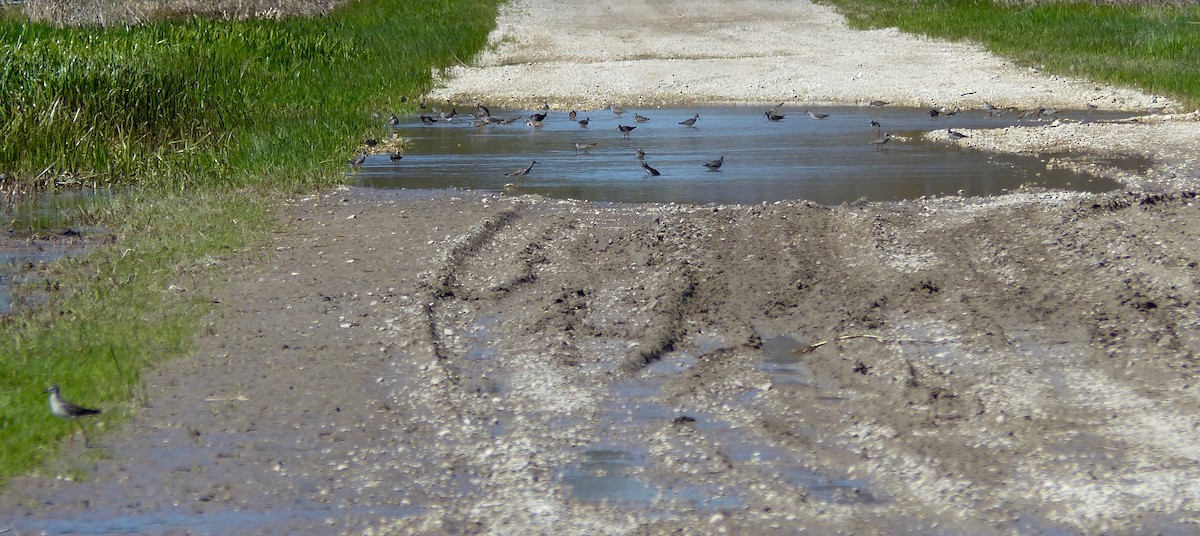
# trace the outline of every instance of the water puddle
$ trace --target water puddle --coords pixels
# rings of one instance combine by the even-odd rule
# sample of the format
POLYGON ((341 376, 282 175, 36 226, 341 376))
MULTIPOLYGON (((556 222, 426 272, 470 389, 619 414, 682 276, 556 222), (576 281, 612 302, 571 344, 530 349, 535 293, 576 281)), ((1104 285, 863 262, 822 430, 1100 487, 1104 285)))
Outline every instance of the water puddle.
MULTIPOLYGON (((75 215, 100 201, 111 197, 108 191, 74 191, 42 195, 0 213, 0 217, 6 221, 8 228, 0 239, 0 315, 11 313, 14 306, 12 293, 15 285, 21 282, 22 267, 51 263, 67 256, 80 254, 85 251, 85 238, 104 231, 97 228, 73 226, 75 215)), ((44 296, 29 295, 21 297, 21 305, 38 305, 44 301, 44 296)))
POLYGON ((808 348, 808 344, 803 343, 790 336, 784 335, 762 337, 764 360, 761 366, 761 370, 771 376, 775 385, 813 386, 813 378, 805 363, 802 355, 798 354, 797 350, 808 348))
MULTIPOLYGON (((935 130, 1003 127, 1018 123, 1015 117, 992 118, 984 111, 966 111, 932 120, 924 109, 900 108, 825 107, 814 111, 830 115, 825 120, 811 120, 801 107, 784 107, 785 120, 772 122, 763 117, 764 106, 702 106, 691 108, 630 109, 620 118, 605 110, 581 112, 578 118, 590 117, 589 127, 583 129, 563 112, 550 112, 539 128, 526 126, 523 119, 512 124, 475 127, 465 113, 452 122, 423 123, 416 117, 405 118, 393 131, 410 142, 402 160, 392 161, 388 155, 372 155, 352 177, 352 184, 369 187, 423 189, 464 188, 499 190, 507 183, 523 182, 522 191, 555 197, 620 202, 740 203, 800 199, 831 205, 861 199, 884 201, 960 193, 970 196, 994 195, 1026 185, 1086 191, 1106 191, 1120 188, 1116 182, 1063 169, 1048 169, 1044 161, 1028 156, 995 154, 966 149, 942 140, 923 140, 924 133, 935 130), (870 123, 875 121, 894 138, 882 147, 869 143, 881 135, 870 123), (661 174, 651 177, 634 156, 639 149, 645 152, 645 162, 661 174), (505 174, 538 162, 525 178, 505 174), (693 129, 677 124, 696 113, 701 117, 693 129), (704 164, 724 156, 724 164, 714 172, 704 164), (618 125, 637 126, 626 139, 617 129, 618 125), (648 122, 634 123, 634 114, 650 118, 648 122), (575 144, 597 144, 583 151, 575 144)), ((1064 111, 1058 115, 1078 120, 1114 119, 1123 115, 1064 111)), ((531 111, 491 110, 495 117, 529 116, 531 111)))
POLYGON ((596 449, 583 451, 583 461, 581 465, 568 471, 562 479, 570 486, 573 497, 586 502, 636 503, 648 507, 660 493, 659 487, 635 477, 646 469, 644 455, 639 455, 627 450, 609 449, 596 449))

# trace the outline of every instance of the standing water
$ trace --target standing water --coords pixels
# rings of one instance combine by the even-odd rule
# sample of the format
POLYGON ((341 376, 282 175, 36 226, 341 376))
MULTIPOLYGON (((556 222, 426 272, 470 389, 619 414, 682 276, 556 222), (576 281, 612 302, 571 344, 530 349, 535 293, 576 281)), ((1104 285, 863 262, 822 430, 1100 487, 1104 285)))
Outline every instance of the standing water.
MULTIPOLYGON (((1120 187, 1116 182, 1061 169, 1047 169, 1046 163, 1029 156, 1003 155, 962 148, 949 139, 923 140, 925 132, 948 129, 993 128, 1019 124, 1015 112, 995 119, 982 111, 964 111, 952 116, 929 117, 928 110, 909 108, 822 107, 811 110, 829 117, 813 120, 802 107, 782 107, 783 120, 771 121, 763 114, 769 106, 706 106, 690 108, 629 109, 619 117, 607 109, 579 112, 577 119, 591 118, 586 129, 560 111, 551 111, 536 129, 524 121, 533 112, 492 110, 494 118, 522 117, 509 125, 472 126, 472 117, 463 112, 454 120, 424 124, 416 117, 408 118, 393 131, 410 142, 402 160, 393 161, 386 155, 372 155, 352 177, 357 185, 384 188, 455 188, 502 189, 506 183, 520 184, 519 191, 555 197, 617 202, 743 203, 799 199, 830 205, 861 199, 884 201, 960 193, 969 196, 995 195, 1025 185, 1084 191, 1106 191, 1120 187), (643 149, 646 163, 662 174, 651 177, 635 157, 643 149), (536 162, 526 177, 509 177, 505 174, 536 162), (709 170, 704 164, 724 156, 724 165, 717 171, 709 170), (870 142, 889 132, 893 139, 881 147, 870 142), (694 128, 678 124, 699 113, 694 128), (637 127, 625 138, 618 125, 637 127), (576 144, 597 144, 587 151, 576 150, 576 144), (634 122, 634 115, 646 117, 650 121, 634 122)), ((1063 112, 1055 116, 1083 120, 1109 119, 1117 116, 1090 112, 1063 112)))

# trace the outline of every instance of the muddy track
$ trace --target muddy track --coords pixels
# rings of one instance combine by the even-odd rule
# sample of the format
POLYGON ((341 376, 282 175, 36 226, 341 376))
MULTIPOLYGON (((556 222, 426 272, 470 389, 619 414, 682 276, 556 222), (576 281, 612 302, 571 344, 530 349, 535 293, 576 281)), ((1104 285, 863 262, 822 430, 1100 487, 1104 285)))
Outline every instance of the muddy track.
POLYGON ((168 532, 209 519, 218 532, 542 533, 785 532, 892 534, 1187 533, 1200 503, 1194 366, 1200 214, 1192 194, 1035 195, 825 207, 800 202, 741 206, 618 206, 472 193, 396 194, 349 190, 287 208, 288 230, 277 238, 270 264, 244 266, 209 290, 223 303, 192 356, 148 376, 149 407, 90 453, 77 448, 47 474, 87 474, 83 484, 30 476, 5 489, 6 514, 23 531, 138 526, 137 532, 168 532), (86 512, 90 526, 67 522, 86 512))

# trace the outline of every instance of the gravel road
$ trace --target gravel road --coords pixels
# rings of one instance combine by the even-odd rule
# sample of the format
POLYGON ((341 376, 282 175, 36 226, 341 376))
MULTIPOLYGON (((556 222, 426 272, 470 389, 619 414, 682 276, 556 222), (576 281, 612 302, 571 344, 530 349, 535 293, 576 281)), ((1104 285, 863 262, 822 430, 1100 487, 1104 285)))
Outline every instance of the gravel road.
MULTIPOLYGON (((346 188, 280 204, 278 233, 255 253, 225 260, 221 276, 178 285, 219 303, 189 353, 146 374, 147 399, 119 429, 95 438, 98 448, 65 447, 62 458, 0 491, 0 516, 15 532, 485 534, 1147 534, 1190 534, 1200 530, 1200 412, 1196 372, 1200 238, 1194 115, 1177 113, 1118 124, 1047 124, 973 133, 980 149, 1047 154, 1078 151, 1055 164, 1085 167, 1123 179, 1131 191, 1089 194, 1029 190, 991 198, 946 198, 824 207, 800 200, 760 205, 614 205, 485 192, 387 192, 346 188), (1149 159, 1146 167, 1123 171, 1105 164, 1125 155, 1149 159)), ((1127 90, 1047 77, 964 46, 882 32, 852 32, 829 9, 804 2, 510 2, 480 66, 458 69, 434 98, 514 104, 548 102, 555 108, 699 101, 864 103, 873 99, 916 105, 1106 106, 1128 110, 1173 103, 1127 90)))

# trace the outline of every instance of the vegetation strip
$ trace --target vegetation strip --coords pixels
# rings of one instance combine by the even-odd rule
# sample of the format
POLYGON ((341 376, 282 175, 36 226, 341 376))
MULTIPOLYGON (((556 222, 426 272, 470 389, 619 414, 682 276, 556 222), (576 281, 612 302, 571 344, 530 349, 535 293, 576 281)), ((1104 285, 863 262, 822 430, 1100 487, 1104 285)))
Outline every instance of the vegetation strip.
POLYGON ((213 305, 198 289, 232 258, 248 263, 273 227, 272 206, 278 199, 339 183, 354 140, 386 137, 388 113, 407 111, 430 86, 432 69, 444 68, 480 51, 495 20, 497 0, 392 0, 348 3, 323 17, 228 21, 197 18, 120 28, 60 28, 32 23, 10 10, 0 20, 0 89, 6 97, 0 105, 0 169, 6 190, 39 190, 84 185, 117 188, 121 191, 80 211, 69 225, 98 228, 93 253, 42 268, 17 293, 50 289, 47 305, 13 312, 0 327, 7 342, 0 353, 0 483, 30 469, 52 454, 69 427, 51 415, 43 390, 56 382, 80 404, 104 408, 100 426, 134 412, 140 371, 160 359, 185 352, 200 319, 213 305))
POLYGON ((1173 96, 1192 106, 1200 105, 1200 36, 1193 23, 1200 20, 1200 5, 1151 5, 1135 1, 1106 3, 1088 2, 996 2, 984 0, 953 2, 929 0, 817 0, 835 7, 847 17, 852 27, 863 29, 895 27, 903 31, 944 39, 977 41, 993 53, 1013 58, 1024 64, 1060 74, 1086 78, 1099 82, 1138 87, 1148 92, 1173 96))

